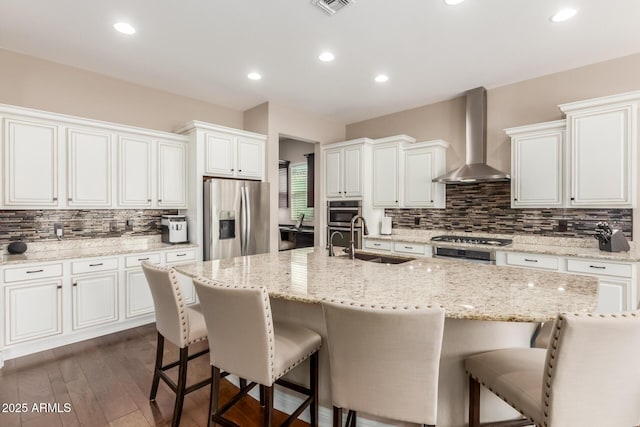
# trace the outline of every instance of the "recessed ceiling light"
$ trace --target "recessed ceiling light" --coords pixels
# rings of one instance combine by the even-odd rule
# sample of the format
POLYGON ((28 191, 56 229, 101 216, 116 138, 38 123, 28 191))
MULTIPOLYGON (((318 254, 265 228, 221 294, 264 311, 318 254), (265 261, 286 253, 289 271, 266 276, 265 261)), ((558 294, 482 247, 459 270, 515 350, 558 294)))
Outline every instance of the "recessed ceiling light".
POLYGON ((550 18, 551 21, 555 23, 565 21, 575 16, 577 12, 577 10, 575 9, 567 8, 559 11, 552 16, 550 18))
POLYGON ((131 25, 127 23, 123 22, 118 22, 113 25, 114 29, 123 34, 131 35, 136 33, 136 32, 135 28, 131 25))
POLYGON ((389 77, 387 75, 381 74, 375 77, 375 81, 379 83, 387 82, 389 79, 389 77))
POLYGON ((248 74, 247 77, 252 80, 259 80, 263 77, 258 73, 256 72, 252 72, 248 74))
POLYGON ((463 2, 465 0, 444 0, 445 4, 450 5, 457 5, 463 2))
POLYGON ((319 60, 323 61, 324 62, 329 62, 334 60, 334 55, 330 52, 324 52, 320 55, 319 56, 319 60))

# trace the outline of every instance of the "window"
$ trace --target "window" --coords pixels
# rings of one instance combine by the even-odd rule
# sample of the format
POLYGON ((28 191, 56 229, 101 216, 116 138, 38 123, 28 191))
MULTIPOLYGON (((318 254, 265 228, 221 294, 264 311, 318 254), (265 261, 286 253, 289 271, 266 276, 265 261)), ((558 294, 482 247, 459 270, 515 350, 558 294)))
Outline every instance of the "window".
POLYGON ((299 163, 290 166, 290 197, 291 219, 296 221, 303 213, 305 221, 309 221, 313 220, 314 214, 314 208, 307 207, 307 174, 308 170, 307 163, 299 163))

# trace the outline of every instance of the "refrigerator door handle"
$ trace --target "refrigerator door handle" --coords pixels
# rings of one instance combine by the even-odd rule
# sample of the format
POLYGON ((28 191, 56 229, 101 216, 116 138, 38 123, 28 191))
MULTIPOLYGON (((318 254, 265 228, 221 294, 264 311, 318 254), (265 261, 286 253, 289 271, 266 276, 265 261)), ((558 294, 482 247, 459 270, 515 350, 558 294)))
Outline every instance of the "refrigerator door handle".
POLYGON ((249 247, 251 232, 252 232, 251 228, 251 209, 252 209, 250 200, 251 200, 248 187, 244 187, 245 195, 245 216, 246 220, 245 225, 245 252, 249 252, 250 248, 249 247))
POLYGON ((240 191, 241 193, 241 204, 240 227, 240 237, 241 255, 243 256, 247 255, 247 247, 246 243, 247 229, 247 219, 248 221, 247 212, 247 202, 246 191, 245 187, 241 187, 240 191))

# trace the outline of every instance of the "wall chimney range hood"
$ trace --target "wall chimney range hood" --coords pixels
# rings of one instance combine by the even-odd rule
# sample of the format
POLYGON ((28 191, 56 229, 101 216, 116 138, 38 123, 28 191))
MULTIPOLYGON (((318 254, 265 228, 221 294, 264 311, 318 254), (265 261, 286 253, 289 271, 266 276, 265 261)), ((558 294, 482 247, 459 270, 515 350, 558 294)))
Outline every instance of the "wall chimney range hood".
POLYGON ((496 169, 486 164, 487 104, 486 90, 483 86, 467 91, 466 96, 466 164, 432 180, 439 183, 453 184, 482 182, 493 181, 509 181, 510 175, 496 169))

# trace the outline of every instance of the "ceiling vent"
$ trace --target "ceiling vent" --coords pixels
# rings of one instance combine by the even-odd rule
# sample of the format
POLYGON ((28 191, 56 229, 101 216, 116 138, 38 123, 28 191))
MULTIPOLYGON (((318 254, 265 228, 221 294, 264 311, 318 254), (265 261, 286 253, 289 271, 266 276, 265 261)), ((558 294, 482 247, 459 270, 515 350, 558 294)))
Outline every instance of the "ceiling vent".
POLYGON ((311 0, 311 3, 318 7, 324 12, 329 15, 333 15, 344 7, 352 3, 355 3, 355 0, 311 0))

